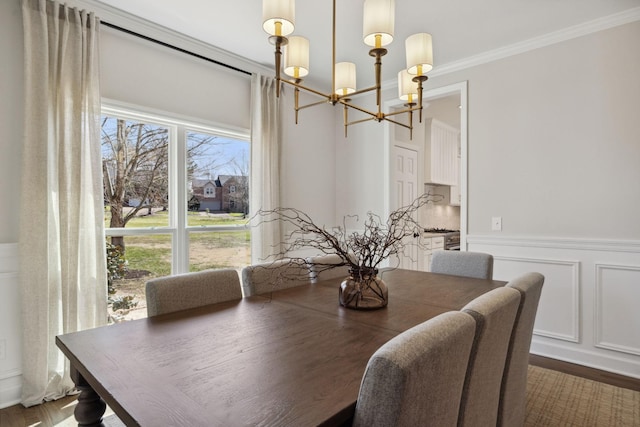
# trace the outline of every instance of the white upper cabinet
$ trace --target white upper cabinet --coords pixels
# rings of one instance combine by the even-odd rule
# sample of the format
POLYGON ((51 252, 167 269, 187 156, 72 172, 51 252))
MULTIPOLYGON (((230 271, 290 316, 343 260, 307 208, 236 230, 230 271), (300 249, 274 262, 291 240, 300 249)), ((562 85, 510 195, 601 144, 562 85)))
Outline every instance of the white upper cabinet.
POLYGON ((431 117, 425 120, 425 183, 455 186, 459 185, 460 176, 458 156, 458 150, 459 130, 452 127, 431 117))

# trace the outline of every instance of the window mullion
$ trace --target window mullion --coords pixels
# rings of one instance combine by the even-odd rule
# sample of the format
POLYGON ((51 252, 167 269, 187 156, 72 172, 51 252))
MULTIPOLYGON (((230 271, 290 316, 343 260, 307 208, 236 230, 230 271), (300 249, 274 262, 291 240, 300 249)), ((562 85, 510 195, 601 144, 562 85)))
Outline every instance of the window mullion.
POLYGON ((174 243, 173 254, 173 274, 186 273, 189 268, 189 252, 188 238, 186 230, 186 156, 186 133, 184 127, 178 126, 174 128, 173 137, 173 144, 170 144, 173 159, 170 164, 174 171, 170 175, 173 179, 171 186, 173 213, 172 217, 174 232, 173 239, 174 243))

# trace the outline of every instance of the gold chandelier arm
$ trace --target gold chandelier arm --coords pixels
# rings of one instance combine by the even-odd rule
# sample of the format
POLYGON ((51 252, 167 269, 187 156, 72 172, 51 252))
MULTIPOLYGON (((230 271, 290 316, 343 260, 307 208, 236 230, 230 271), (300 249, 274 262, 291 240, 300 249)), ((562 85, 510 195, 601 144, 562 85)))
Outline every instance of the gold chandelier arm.
POLYGON ((319 91, 307 87, 301 84, 294 81, 288 80, 280 80, 283 82, 290 85, 321 97, 326 98, 326 100, 331 100, 331 95, 328 95, 319 91))
POLYGON ((370 118, 362 119, 346 123, 345 127, 351 125, 365 122, 373 120, 375 120, 375 118, 373 117, 370 118))
POLYGON ((397 115, 411 112, 416 111, 418 111, 422 109, 422 107, 418 106, 413 106, 415 107, 406 108, 401 110, 397 110, 392 112, 386 113, 385 116, 393 116, 397 115))
POLYGON ((334 94, 336 93, 336 76, 335 72, 336 62, 336 0, 333 0, 333 4, 332 27, 332 80, 331 93, 334 94))
POLYGON ((280 94, 281 70, 282 56, 282 46, 285 46, 288 42, 287 38, 282 36, 273 36, 269 38, 269 41, 275 45, 275 68, 276 90, 276 96, 279 98, 280 94))
POLYGON ((299 108, 299 94, 300 90, 297 88, 296 87, 294 92, 295 104, 295 108, 294 106, 295 112, 295 122, 296 126, 298 124, 299 108))
POLYGON ((400 126, 409 129, 411 129, 411 126, 408 125, 397 121, 389 118, 387 117, 385 117, 384 120, 389 121, 389 122, 400 126))
POLYGON ((304 109, 318 105, 327 103, 327 101, 325 100, 321 100, 323 101, 320 101, 305 105, 301 106, 298 107, 298 110, 300 110, 304 109))
MULTIPOLYGON (((378 120, 380 116, 376 113, 365 109, 356 105, 350 103, 346 100, 342 98, 339 102, 344 105, 350 108, 352 108, 363 113, 372 116, 373 120, 378 120)), ((368 120, 370 119, 366 119, 364 120, 368 120)))

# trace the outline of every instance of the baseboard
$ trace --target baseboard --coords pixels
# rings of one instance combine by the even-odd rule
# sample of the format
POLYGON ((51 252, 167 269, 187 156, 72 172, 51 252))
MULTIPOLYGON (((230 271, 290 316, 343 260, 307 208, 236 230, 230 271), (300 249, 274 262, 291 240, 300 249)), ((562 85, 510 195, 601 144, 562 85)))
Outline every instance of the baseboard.
POLYGON ((0 410, 17 404, 21 402, 22 382, 22 375, 16 375, 18 376, 8 377, 0 380, 0 410))
POLYGON ((561 372, 591 380, 611 385, 636 391, 640 391, 640 380, 630 377, 605 371, 551 358, 533 354, 530 354, 529 363, 532 365, 561 372))

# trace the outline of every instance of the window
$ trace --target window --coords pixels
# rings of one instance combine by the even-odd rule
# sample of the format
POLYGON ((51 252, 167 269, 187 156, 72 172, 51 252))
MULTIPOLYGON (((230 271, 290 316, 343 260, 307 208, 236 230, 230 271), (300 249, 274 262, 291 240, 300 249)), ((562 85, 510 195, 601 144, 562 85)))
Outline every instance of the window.
POLYGON ((102 137, 106 242, 124 249, 119 263, 127 268, 109 273, 110 291, 110 316, 116 320, 146 316, 144 284, 153 277, 212 268, 235 268, 239 270, 250 263, 250 232, 247 224, 249 208, 249 152, 248 131, 232 130, 128 110, 103 105, 102 137), (236 180, 236 195, 225 204, 216 195, 216 189, 229 179, 236 180))
POLYGON ((236 192, 236 188, 235 185, 231 185, 229 191, 232 194, 236 192))

